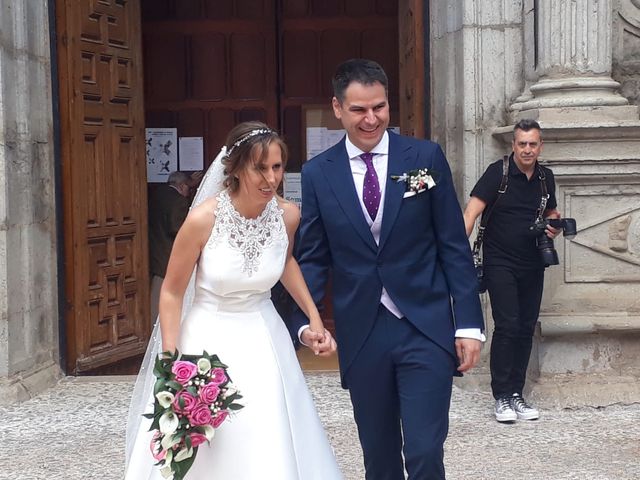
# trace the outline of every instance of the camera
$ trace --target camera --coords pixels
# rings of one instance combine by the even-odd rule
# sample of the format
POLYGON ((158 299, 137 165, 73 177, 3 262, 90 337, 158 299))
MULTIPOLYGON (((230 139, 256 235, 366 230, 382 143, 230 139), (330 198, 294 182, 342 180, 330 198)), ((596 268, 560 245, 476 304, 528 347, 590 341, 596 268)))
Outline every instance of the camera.
POLYGON ((544 219, 538 218, 529 228, 536 238, 536 244, 540 253, 542 261, 546 267, 559 264, 558 255, 553 244, 553 240, 546 235, 545 230, 548 225, 557 229, 562 229, 564 237, 570 239, 574 238, 577 232, 575 219, 571 218, 566 218, 554 219, 550 218, 544 219))

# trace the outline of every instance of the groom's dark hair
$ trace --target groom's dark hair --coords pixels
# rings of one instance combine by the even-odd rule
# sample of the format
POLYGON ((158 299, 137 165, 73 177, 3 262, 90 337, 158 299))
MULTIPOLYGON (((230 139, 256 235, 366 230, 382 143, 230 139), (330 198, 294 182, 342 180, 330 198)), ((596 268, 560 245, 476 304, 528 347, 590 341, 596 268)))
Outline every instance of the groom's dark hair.
POLYGON ((345 91, 352 82, 356 82, 368 86, 379 82, 384 88, 386 93, 388 93, 388 79, 384 70, 377 62, 366 59, 351 59, 344 62, 338 66, 333 78, 332 83, 334 95, 341 104, 343 102, 345 91))

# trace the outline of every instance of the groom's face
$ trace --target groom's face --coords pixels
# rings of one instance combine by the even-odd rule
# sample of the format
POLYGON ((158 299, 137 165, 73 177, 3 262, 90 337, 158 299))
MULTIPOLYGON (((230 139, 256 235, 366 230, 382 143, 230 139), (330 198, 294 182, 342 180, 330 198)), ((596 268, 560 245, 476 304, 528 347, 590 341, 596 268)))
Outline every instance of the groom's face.
POLYGON ((366 85, 356 82, 352 82, 345 91, 344 98, 341 103, 335 96, 332 101, 335 116, 340 120, 351 142, 365 152, 371 151, 380 141, 389 123, 389 108, 387 96, 384 86, 377 82, 370 85, 366 85))

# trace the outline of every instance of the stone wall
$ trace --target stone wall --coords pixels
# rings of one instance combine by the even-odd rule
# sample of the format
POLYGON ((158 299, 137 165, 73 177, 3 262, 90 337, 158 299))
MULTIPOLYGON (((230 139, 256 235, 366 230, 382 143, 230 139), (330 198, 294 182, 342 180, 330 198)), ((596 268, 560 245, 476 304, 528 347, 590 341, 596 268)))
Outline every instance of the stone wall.
POLYGON ((50 57, 47 2, 20 0, 0 2, 0 404, 27 398, 34 392, 50 385, 59 373, 56 253, 53 134, 50 57))
POLYGON ((450 162, 461 204, 465 205, 472 187, 488 165, 510 151, 509 147, 493 137, 493 129, 508 123, 508 106, 524 90, 523 0, 484 0, 480 2, 472 0, 431 0, 430 5, 431 29, 431 103, 432 138, 442 145, 450 162))

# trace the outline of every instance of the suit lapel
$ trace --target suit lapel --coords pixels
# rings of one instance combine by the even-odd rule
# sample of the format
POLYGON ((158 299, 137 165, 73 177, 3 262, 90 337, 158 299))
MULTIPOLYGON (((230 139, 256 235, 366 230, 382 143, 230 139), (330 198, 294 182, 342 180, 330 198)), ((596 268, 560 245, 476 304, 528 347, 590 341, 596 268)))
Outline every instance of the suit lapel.
POLYGON ((415 168, 416 158, 414 150, 407 142, 402 141, 402 137, 389 132, 389 147, 388 164, 386 184, 384 206, 380 236, 379 249, 382 250, 395 222, 401 206, 406 187, 405 182, 400 182, 390 179, 392 175, 401 175, 415 168))
POLYGON ((343 140, 337 147, 333 149, 332 153, 322 165, 324 173, 341 207, 357 232, 368 246, 374 250, 378 249, 370 229, 365 219, 355 187, 352 174, 343 140))

